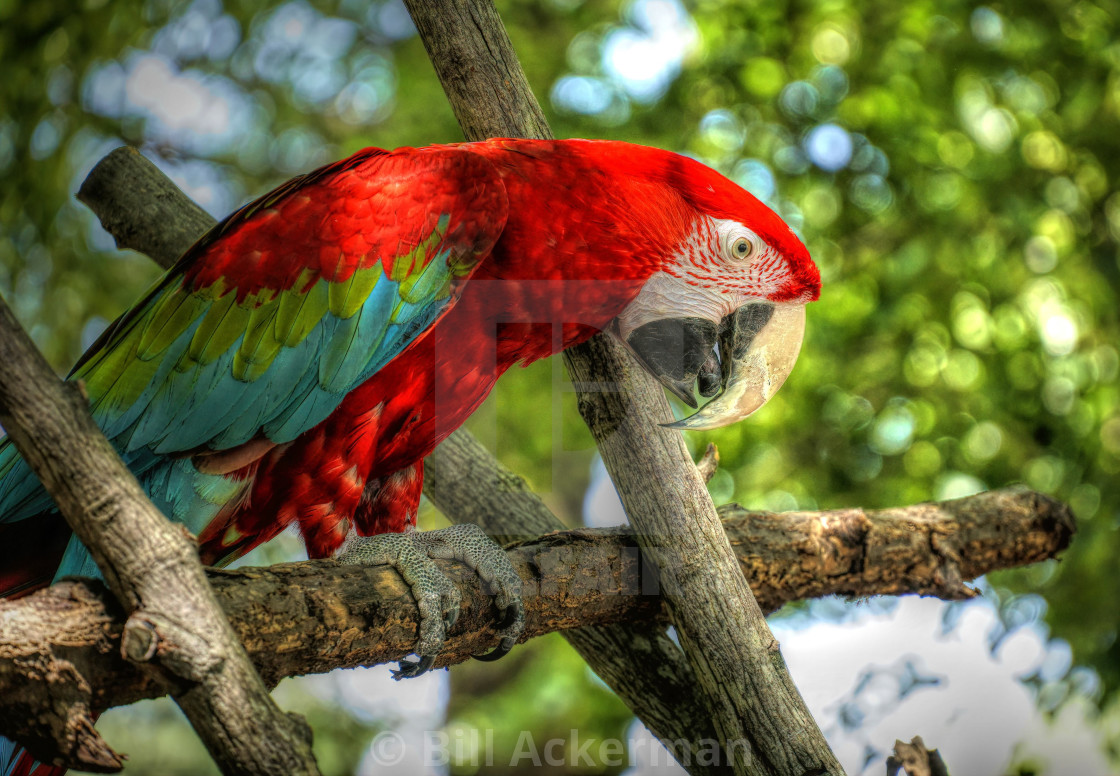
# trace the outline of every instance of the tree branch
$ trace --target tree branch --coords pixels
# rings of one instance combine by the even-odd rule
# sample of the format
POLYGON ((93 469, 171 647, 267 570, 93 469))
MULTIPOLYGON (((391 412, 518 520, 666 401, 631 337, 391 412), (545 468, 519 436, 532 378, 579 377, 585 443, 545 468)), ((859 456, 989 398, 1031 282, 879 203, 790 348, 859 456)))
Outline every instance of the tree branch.
MULTIPOLYGON (((407 6, 466 139, 479 140, 494 136, 552 138, 551 130, 531 90, 497 11, 488 0, 405 0, 407 6), (475 53, 466 68, 457 52, 475 53)), ((726 761, 709 767, 701 749, 703 742, 720 739, 712 710, 701 693, 695 667, 660 625, 632 629, 609 628, 583 631, 570 641, 599 676, 659 739, 679 742, 689 751, 673 752, 693 775, 729 772, 726 761)), ((613 358, 616 365, 630 361, 611 341, 602 336, 563 355, 570 374, 601 356, 613 358)), ((667 483, 675 483, 682 464, 695 471, 688 458, 660 460, 666 466, 630 472, 642 480, 664 477, 667 483)), ((626 488, 610 459, 611 453, 595 435, 631 519, 640 529, 642 518, 627 501, 626 488)), ((602 384, 627 392, 632 388, 619 370, 607 370, 602 384)), ((595 406, 603 399, 576 386, 581 407, 595 406)), ((666 402, 659 389, 655 401, 666 402)), ((732 736, 722 735, 724 743, 732 736)))
MULTIPOLYGON (((173 694, 214 758, 228 774, 317 774, 306 725, 277 708, 217 603, 200 564, 193 540, 184 529, 172 525, 157 511, 90 417, 80 384, 60 382, 0 298, 0 419, 14 444, 38 476, 78 538, 89 549, 112 592, 129 614, 120 648, 130 661, 143 665, 145 677, 173 694)), ((71 704, 61 725, 34 728, 19 739, 39 760, 99 771, 118 770, 121 761, 94 730, 89 705, 71 704)))
MULTIPOLYGON (((769 612, 806 594, 866 596, 882 593, 931 593, 955 599, 972 595, 960 579, 1051 557, 1067 545, 1073 530, 1072 515, 1063 504, 1031 491, 1008 489, 947 502, 871 512, 852 510, 776 514, 745 511, 736 505, 722 507, 723 526, 762 605, 769 612)), ((263 568, 208 572, 216 597, 260 674, 270 687, 286 676, 398 661, 414 648, 419 614, 408 587, 390 567, 345 566, 333 561, 307 561, 263 568)), ((99 582, 65 581, 18 600, 0 602, 0 732, 26 739, 64 728, 76 709, 94 712, 166 693, 168 686, 121 658, 121 634, 127 628, 125 615, 99 582)), ((623 527, 555 532, 512 545, 506 550, 525 583, 527 625, 523 639, 572 628, 668 621, 657 588, 657 571, 644 562, 633 532, 623 527)), ((472 572, 456 562, 438 561, 463 594, 463 612, 436 665, 459 663, 494 646, 491 599, 481 591, 472 572)))
POLYGON ((886 770, 887 776, 897 776, 899 770, 903 770, 907 776, 949 776, 947 766, 937 749, 929 750, 920 736, 915 736, 909 743, 896 739, 892 755, 886 759, 886 770))
MULTIPOLYGON (((734 558, 700 474, 690 458, 680 433, 658 425, 673 418, 661 387, 610 338, 600 334, 584 344, 565 350, 564 359, 578 394, 580 411, 592 432, 644 552, 657 563, 672 620, 699 686, 699 699, 708 712, 697 717, 712 719, 735 773, 756 776, 795 776, 844 773, 788 674, 778 646, 734 558)), ((551 133, 521 69, 500 18, 489 0, 405 0, 467 140, 498 136, 550 138, 551 133)), ((670 669, 684 676, 679 662, 670 669)))

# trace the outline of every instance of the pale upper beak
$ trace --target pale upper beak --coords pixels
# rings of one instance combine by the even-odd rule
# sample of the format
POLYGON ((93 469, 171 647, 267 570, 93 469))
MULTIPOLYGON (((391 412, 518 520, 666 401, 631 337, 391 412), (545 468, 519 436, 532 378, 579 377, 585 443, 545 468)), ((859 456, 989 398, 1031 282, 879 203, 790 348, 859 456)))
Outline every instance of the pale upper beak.
POLYGON ((661 318, 647 322, 631 330, 625 337, 625 344, 646 369, 683 401, 693 407, 697 406, 694 387, 705 397, 719 393, 695 414, 665 426, 672 428, 700 430, 726 426, 745 418, 763 406, 781 387, 796 363, 804 335, 805 311, 803 303, 749 302, 717 322, 700 317, 661 318))

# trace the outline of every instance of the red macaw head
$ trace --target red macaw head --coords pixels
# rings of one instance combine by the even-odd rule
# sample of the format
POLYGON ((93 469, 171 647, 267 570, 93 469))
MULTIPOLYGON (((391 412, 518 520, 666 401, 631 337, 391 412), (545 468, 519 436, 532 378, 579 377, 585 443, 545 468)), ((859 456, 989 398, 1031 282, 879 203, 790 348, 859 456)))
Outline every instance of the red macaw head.
POLYGON ((678 222, 677 241, 634 299, 616 319, 612 329, 639 361, 681 400, 696 408, 695 389, 704 397, 715 397, 694 415, 670 425, 675 428, 706 429, 732 424, 756 411, 781 387, 797 360, 804 332, 805 304, 820 297, 820 275, 806 248, 780 217, 745 190, 704 165, 684 157, 658 152, 634 160, 681 196, 684 205, 664 217, 678 222))

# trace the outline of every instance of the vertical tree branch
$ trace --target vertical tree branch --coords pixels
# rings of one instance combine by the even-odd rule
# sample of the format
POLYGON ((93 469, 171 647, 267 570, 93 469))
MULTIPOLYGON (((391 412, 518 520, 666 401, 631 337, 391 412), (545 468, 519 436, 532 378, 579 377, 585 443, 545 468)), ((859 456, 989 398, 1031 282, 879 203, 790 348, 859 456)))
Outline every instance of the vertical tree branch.
POLYGON ((611 394, 580 394, 580 411, 591 428, 644 552, 652 557, 661 574, 661 590, 694 673, 699 679, 721 738, 732 755, 736 773, 791 776, 844 773, 794 685, 762 613, 741 572, 700 475, 691 462, 680 434, 657 425, 672 418, 661 387, 640 370, 621 348, 600 335, 567 360, 574 384, 600 384, 613 379, 626 388, 611 394))
MULTIPOLYGON (((678 433, 657 425, 672 418, 662 390, 649 377, 637 371, 619 346, 601 335, 581 347, 569 349, 564 357, 578 391, 580 383, 616 386, 613 393, 579 392, 580 410, 593 433, 642 546, 661 570, 663 590, 687 657, 704 689, 703 695, 737 773, 794 776, 843 772, 787 672, 777 643, 739 569, 705 487, 678 433), (735 746, 736 742, 750 742, 747 749, 735 746)), ((468 141, 493 136, 552 137, 496 11, 488 0, 405 0, 468 141)))
MULTIPOLYGON (((174 526, 158 512, 90 417, 81 386, 60 382, 0 298, 0 419, 14 444, 39 477, 78 538, 89 549, 112 592, 130 614, 122 639, 122 653, 133 662, 147 666, 166 684, 223 771, 230 774, 318 774, 306 725, 277 708, 220 608, 207 581, 191 537, 181 526, 174 526)), ((69 766, 102 770, 119 768, 119 761, 93 730, 92 717, 87 713, 74 720, 69 766)), ((43 741, 26 742, 35 749, 43 741)))

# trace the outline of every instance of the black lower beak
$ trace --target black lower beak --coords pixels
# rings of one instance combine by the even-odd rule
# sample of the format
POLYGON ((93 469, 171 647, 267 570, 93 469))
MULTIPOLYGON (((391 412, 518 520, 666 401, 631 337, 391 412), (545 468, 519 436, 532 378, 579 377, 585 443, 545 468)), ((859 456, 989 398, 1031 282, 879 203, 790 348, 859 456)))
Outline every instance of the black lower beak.
POLYGON ((719 387, 719 369, 713 351, 719 332, 718 324, 709 320, 691 317, 658 319, 638 327, 627 336, 626 343, 645 368, 680 399, 694 409, 698 406, 694 390, 699 377, 702 391, 712 390, 704 396, 712 395, 719 387))
POLYGON ((711 400, 695 414, 665 426, 672 428, 695 430, 717 428, 747 417, 766 403, 782 385, 796 362, 803 338, 805 322, 804 305, 749 302, 721 319, 719 323, 697 317, 653 320, 631 331, 626 338, 626 344, 645 369, 690 407, 697 408, 696 393, 711 400))

